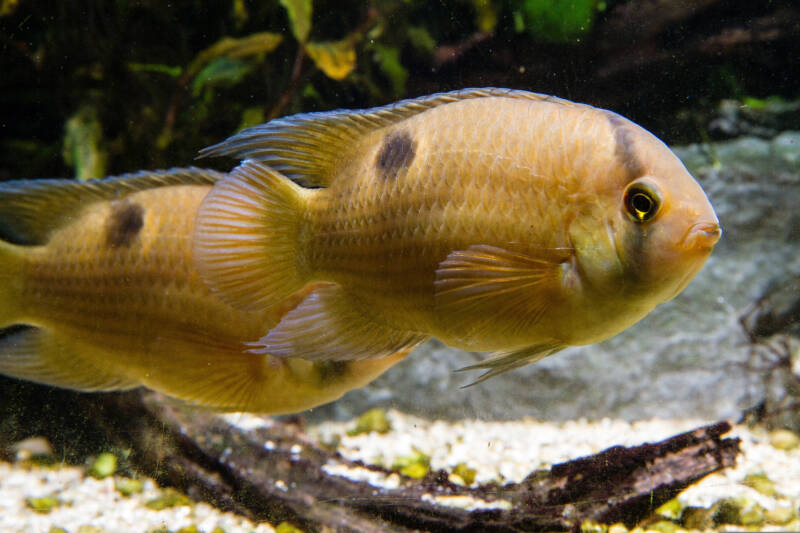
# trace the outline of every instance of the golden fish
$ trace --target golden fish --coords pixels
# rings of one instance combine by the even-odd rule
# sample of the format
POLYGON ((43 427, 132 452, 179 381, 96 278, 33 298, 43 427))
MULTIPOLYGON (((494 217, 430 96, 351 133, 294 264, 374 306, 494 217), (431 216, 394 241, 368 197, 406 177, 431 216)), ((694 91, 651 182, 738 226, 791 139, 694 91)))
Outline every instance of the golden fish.
POLYGON ((433 335, 454 348, 495 353, 476 367, 489 369, 482 379, 552 354, 567 346, 598 342, 628 328, 659 304, 677 295, 703 266, 722 231, 707 197, 676 156, 652 134, 615 113, 530 92, 501 89, 474 89, 434 95, 370 110, 304 114, 277 120, 247 130, 202 152, 206 155, 233 155, 247 160, 215 185, 199 210, 194 250, 200 275, 221 298, 241 309, 260 310, 310 283, 322 283, 258 342, 263 353, 314 360, 355 360, 381 356, 414 346, 433 335))
POLYGON ((404 351, 381 359, 352 363, 314 363, 300 359, 285 359, 250 353, 245 341, 259 338, 277 324, 285 312, 300 302, 313 286, 272 307, 252 312, 236 309, 221 301, 206 288, 193 266, 191 242, 199 203, 222 174, 196 169, 178 169, 82 183, 68 180, 19 181, 0 184, 0 235, 9 242, 0 242, 0 327, 12 326, 0 340, 0 373, 51 385, 91 391, 127 389, 142 385, 191 402, 225 410, 244 410, 271 413, 295 412, 336 399, 349 390, 362 386, 404 357, 404 351))

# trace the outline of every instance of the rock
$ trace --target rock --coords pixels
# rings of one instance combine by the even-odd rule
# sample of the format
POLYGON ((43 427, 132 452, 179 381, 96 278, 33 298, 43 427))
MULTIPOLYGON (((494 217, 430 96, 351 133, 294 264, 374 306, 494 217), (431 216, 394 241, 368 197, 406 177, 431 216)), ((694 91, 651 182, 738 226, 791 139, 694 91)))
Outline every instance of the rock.
POLYGON ((106 452, 99 455, 92 464, 89 470, 89 475, 99 480, 114 474, 117 468, 117 459, 115 455, 111 453, 106 452))
POLYGON ((757 474, 750 474, 746 475, 742 482, 742 484, 747 486, 768 497, 774 498, 779 496, 775 487, 775 483, 764 474, 762 472, 757 474))
POLYGON ((765 511, 764 516, 765 521, 771 524, 780 525, 785 525, 797 517, 794 509, 790 507, 774 507, 776 508, 765 511))
POLYGON ((11 447, 11 450, 14 454, 16 461, 34 460, 38 459, 46 461, 53 458, 54 454, 52 446, 46 438, 42 437, 30 437, 14 443, 11 447))
POLYGON ((684 527, 690 530, 707 530, 713 528, 714 524, 714 510, 702 507, 694 507, 690 506, 685 508, 682 513, 681 522, 684 527))
POLYGON ((796 448, 800 442, 800 437, 792 431, 785 429, 777 429, 770 432, 769 437, 771 445, 777 449, 786 450, 790 450, 796 448))
POLYGON ((694 417, 712 419, 737 417, 742 409, 760 402, 761 377, 743 366, 749 355, 748 337, 737 319, 763 293, 772 280, 800 271, 800 213, 796 206, 800 193, 800 132, 785 132, 769 140, 752 136, 708 145, 693 145, 674 149, 705 188, 720 218, 724 234, 709 262, 687 289, 673 300, 660 306, 638 324, 619 335, 596 345, 572 348, 540 362, 491 379, 474 387, 460 389, 476 376, 453 372, 476 361, 481 356, 447 348, 437 341, 428 342, 369 386, 352 392, 331 406, 314 410, 316 415, 350 418, 372 407, 388 406, 427 417, 513 419, 526 415, 546 419, 621 417, 630 420, 654 417, 694 417), (745 397, 745 391, 755 392, 754 397, 745 397))

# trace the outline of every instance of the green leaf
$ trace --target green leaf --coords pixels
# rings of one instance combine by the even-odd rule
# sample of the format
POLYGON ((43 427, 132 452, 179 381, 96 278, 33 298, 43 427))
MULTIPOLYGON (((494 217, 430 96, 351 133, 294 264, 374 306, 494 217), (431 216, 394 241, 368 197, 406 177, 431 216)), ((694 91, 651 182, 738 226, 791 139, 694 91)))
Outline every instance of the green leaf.
POLYGON ((193 84, 193 95, 197 96, 204 87, 209 86, 229 86, 238 82, 254 68, 253 64, 242 60, 225 57, 221 57, 211 62, 196 75, 193 84))
POLYGON ((374 58, 378 64, 381 70, 389 79, 392 85, 393 93, 394 97, 399 97, 405 93, 405 85, 408 75, 407 71, 400 62, 400 54, 398 49, 376 44, 375 47, 374 58))
POLYGON ((243 110, 240 123, 237 129, 239 131, 265 122, 265 114, 263 106, 255 106, 253 107, 249 107, 243 110))
POLYGON ((279 34, 268 32, 262 32, 239 38, 224 37, 211 46, 198 54, 186 70, 188 77, 195 76, 209 64, 219 58, 238 59, 267 54, 273 51, 281 42, 283 37, 279 34))
POLYGON ((304 43, 307 41, 311 26, 312 0, 280 0, 281 5, 287 10, 293 34, 300 43, 304 43))
POLYGON ((490 0, 472 0, 476 11, 476 21, 479 31, 486 33, 492 33, 496 27, 498 18, 496 9, 490 0))
POLYGON ((529 32, 544 40, 552 42, 568 42, 587 32, 591 27, 596 11, 596 0, 525 0, 522 8, 526 26, 529 32))
POLYGON ((411 45, 417 50, 428 55, 432 55, 436 47, 436 42, 427 29, 420 26, 409 26, 407 33, 411 45))
POLYGON ((353 41, 350 37, 339 41, 315 42, 309 42, 306 46, 306 51, 309 56, 320 69, 329 77, 338 81, 343 79, 354 69, 356 61, 356 54, 353 41))
POLYGON ((14 13, 19 4, 19 0, 2 0, 0 3, 0 17, 8 16, 14 13))
POLYGON ((134 72, 150 72, 166 74, 171 77, 176 78, 180 76, 182 72, 182 68, 179 66, 173 66, 161 64, 134 63, 132 62, 127 64, 129 69, 134 72))
POLYGON ((82 181, 93 178, 99 178, 105 175, 107 155, 101 146, 103 141, 102 126, 95 108, 91 106, 84 106, 68 119, 65 125, 65 133, 63 145, 63 156, 66 163, 75 168, 75 175, 77 179, 82 181))

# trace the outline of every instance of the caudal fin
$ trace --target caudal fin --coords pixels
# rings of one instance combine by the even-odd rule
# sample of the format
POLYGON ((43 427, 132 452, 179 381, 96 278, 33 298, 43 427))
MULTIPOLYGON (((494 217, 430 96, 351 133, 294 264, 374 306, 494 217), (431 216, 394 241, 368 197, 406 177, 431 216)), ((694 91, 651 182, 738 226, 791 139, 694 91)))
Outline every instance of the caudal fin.
POLYGON ((302 268, 299 237, 302 223, 301 216, 306 195, 312 192, 297 185, 276 171, 252 161, 246 161, 216 184, 201 205, 197 215, 194 239, 194 254, 197 268, 206 284, 221 298, 237 308, 252 310, 263 309, 277 303, 304 286, 307 280, 302 268))
POLYGON ((17 323, 20 313, 20 307, 19 294, 21 283, 23 252, 21 247, 0 240, 0 329, 17 323))

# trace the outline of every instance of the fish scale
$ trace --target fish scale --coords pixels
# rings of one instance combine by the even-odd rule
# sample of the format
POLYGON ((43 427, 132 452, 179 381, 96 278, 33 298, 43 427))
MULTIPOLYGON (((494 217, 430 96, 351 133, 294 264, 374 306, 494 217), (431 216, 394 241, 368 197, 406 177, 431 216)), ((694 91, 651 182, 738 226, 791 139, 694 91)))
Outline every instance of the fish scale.
POLYGON ((221 409, 279 413, 297 411, 333 400, 351 388, 361 386, 404 357, 406 352, 393 353, 381 360, 335 366, 249 353, 248 342, 258 339, 310 290, 301 291, 268 309, 249 311, 233 308, 212 294, 193 267, 192 242, 196 211, 216 173, 194 169, 178 170, 85 183, 58 181, 2 184, 6 193, 0 197, 0 216, 20 224, 13 236, 30 240, 25 246, 13 246, 0 240, 0 292, 7 296, 0 303, 1 326, 17 324, 0 338, 0 373, 54 385, 84 390, 114 390, 144 385, 188 401, 221 409), (53 230, 35 225, 54 212, 53 230), (76 201, 70 209, 65 209, 65 197, 76 201))
POLYGON ((660 303, 673 297, 699 271, 720 235, 718 221, 704 193, 671 151, 650 133, 612 112, 522 91, 487 88, 442 93, 369 110, 312 113, 281 119, 243 131, 203 153, 247 159, 213 188, 200 210, 194 253, 201 276, 223 299, 240 308, 258 308, 309 282, 325 282, 259 341, 259 352, 317 360, 357 360, 381 356, 400 346, 412 346, 431 336, 460 349, 495 352, 481 365, 491 376, 551 354, 567 346, 599 342, 634 324, 660 303), (256 225, 247 231, 230 230, 228 220, 250 221, 256 225))

